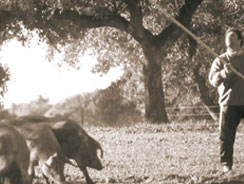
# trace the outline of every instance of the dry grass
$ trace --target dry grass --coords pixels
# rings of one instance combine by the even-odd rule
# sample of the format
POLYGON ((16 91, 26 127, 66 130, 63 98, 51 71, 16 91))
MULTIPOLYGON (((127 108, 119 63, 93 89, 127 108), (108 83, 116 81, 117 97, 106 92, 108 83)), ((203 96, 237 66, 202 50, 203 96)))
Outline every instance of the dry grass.
MULTIPOLYGON (((232 172, 227 174, 222 174, 219 162, 218 127, 217 123, 201 122, 174 123, 163 125, 152 125, 144 123, 140 123, 135 125, 124 127, 105 127, 85 126, 84 129, 102 144, 105 152, 103 161, 105 168, 101 171, 89 169, 90 177, 98 183, 136 183, 165 184, 177 184, 181 183, 192 184, 202 184, 206 183, 219 184, 227 183, 232 184, 239 184, 244 183, 244 176, 243 172, 244 168, 244 147, 242 143, 244 138, 244 130, 243 125, 240 125, 237 136, 235 147, 234 167, 232 172)), ((76 184, 84 184, 84 178, 82 173, 77 169, 67 166, 65 171, 68 176, 69 180, 76 184)))

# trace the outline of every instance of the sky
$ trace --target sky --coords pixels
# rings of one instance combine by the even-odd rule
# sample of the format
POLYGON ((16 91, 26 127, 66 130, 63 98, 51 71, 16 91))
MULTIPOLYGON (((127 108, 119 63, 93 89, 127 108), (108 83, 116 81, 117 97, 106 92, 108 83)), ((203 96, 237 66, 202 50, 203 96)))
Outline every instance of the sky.
POLYGON ((111 82, 117 80, 124 72, 119 68, 114 68, 107 74, 101 77, 99 74, 95 74, 91 72, 92 67, 96 64, 96 58, 88 54, 79 59, 83 62, 81 62, 81 69, 78 71, 66 65, 60 68, 56 63, 61 56, 59 55, 50 63, 46 58, 46 50, 45 45, 38 45, 36 41, 32 40, 30 46, 31 47, 23 47, 20 41, 12 40, 1 47, 0 56, 0 62, 3 63, 9 67, 11 75, 11 80, 8 84, 8 91, 5 95, 3 101, 5 108, 10 108, 12 104, 27 103, 38 98, 39 95, 49 99, 51 104, 54 104, 68 97, 85 92, 91 92, 97 89, 103 89, 109 86, 111 82))

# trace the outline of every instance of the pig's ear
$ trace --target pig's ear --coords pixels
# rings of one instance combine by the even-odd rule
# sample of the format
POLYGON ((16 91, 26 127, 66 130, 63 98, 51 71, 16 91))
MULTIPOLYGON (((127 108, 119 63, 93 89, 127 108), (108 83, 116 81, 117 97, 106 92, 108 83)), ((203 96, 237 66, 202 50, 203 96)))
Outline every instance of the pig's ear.
POLYGON ((56 156, 57 158, 58 155, 56 151, 53 155, 51 155, 45 163, 46 166, 51 167, 53 162, 56 156))
POLYGON ((100 143, 94 139, 92 139, 93 143, 94 145, 95 143, 96 148, 100 150, 101 152, 101 158, 103 158, 103 154, 104 152, 100 143))

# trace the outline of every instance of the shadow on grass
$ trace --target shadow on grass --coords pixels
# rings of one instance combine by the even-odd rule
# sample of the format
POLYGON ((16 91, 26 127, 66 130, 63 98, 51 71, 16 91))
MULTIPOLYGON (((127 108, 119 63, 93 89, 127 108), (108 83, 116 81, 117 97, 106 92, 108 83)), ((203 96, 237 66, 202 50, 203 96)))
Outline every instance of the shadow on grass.
POLYGON ((224 181, 214 182, 211 183, 214 184, 244 184, 244 174, 238 176, 236 176, 232 178, 225 179, 224 181))
POLYGON ((227 178, 221 175, 220 176, 204 177, 199 178, 192 176, 184 176, 175 174, 171 174, 164 178, 164 181, 168 181, 176 183, 183 183, 200 184, 205 184, 203 183, 210 184, 244 184, 244 174, 233 177, 227 177, 227 178))
POLYGON ((189 176, 185 176, 174 174, 173 174, 166 176, 164 179, 165 183, 167 180, 167 182, 182 183, 192 183, 193 180, 193 183, 195 183, 194 180, 195 179, 189 176))
POLYGON ((244 182, 244 181, 225 181, 227 182, 224 181, 222 182, 216 182, 218 183, 214 182, 210 184, 243 184, 244 182))

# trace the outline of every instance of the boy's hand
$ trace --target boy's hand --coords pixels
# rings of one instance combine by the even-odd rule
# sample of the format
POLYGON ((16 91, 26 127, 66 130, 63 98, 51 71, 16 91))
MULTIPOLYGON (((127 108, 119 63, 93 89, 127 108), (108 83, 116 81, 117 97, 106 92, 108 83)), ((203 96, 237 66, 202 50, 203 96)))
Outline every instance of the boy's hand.
POLYGON ((231 74, 232 72, 232 68, 230 63, 226 63, 224 66, 225 72, 227 75, 231 74))

